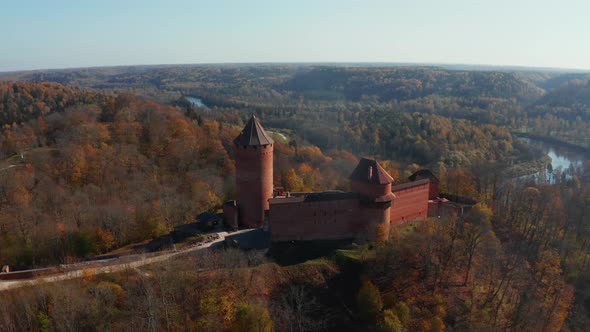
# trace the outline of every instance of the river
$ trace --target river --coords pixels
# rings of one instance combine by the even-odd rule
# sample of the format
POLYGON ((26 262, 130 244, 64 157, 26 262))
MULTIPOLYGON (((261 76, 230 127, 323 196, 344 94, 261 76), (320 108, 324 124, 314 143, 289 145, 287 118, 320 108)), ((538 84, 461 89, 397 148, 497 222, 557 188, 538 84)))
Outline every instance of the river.
POLYGON ((517 138, 543 150, 551 159, 551 166, 547 165, 547 170, 520 177, 518 179, 525 179, 533 177, 537 180, 543 182, 555 183, 558 177, 564 175, 566 179, 570 178, 574 172, 579 172, 583 171, 585 161, 590 159, 590 155, 581 150, 566 146, 531 138, 517 138))
POLYGON ((209 108, 200 98, 196 97, 189 96, 185 96, 186 99, 193 105, 199 107, 208 109, 209 108))

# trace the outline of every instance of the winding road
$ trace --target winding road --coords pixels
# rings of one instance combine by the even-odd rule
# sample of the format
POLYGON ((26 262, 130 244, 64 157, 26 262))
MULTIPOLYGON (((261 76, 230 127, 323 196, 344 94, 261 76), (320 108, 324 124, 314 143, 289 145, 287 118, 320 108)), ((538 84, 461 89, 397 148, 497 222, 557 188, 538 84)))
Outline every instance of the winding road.
POLYGON ((167 260, 177 256, 209 248, 224 241, 226 236, 244 233, 252 231, 252 229, 247 229, 230 233, 226 232, 219 232, 211 234, 218 234, 219 238, 210 242, 199 245, 195 245, 176 251, 167 251, 152 255, 146 254, 123 256, 119 258, 114 258, 83 263, 77 263, 69 265, 61 265, 60 269, 73 269, 69 271, 51 275, 37 277, 32 279, 18 280, 0 280, 0 291, 3 291, 22 287, 78 278, 86 276, 107 273, 114 273, 137 268, 142 266, 167 260))

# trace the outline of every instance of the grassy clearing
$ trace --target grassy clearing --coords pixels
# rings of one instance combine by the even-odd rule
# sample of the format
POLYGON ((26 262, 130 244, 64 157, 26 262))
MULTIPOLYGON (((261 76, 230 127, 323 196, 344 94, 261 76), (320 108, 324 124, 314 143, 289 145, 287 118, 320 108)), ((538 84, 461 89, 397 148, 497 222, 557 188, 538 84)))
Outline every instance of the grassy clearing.
POLYGON ((270 128, 266 130, 272 137, 275 141, 285 144, 289 143, 289 138, 292 134, 292 132, 286 130, 271 128, 270 128))
POLYGON ((362 265, 367 261, 375 259, 376 255, 376 251, 374 249, 370 249, 366 246, 362 246, 354 249, 344 249, 336 250, 330 258, 332 261, 342 268, 358 267, 362 265))
POLYGON ((300 264, 300 265, 304 266, 323 265, 328 264, 332 262, 328 257, 319 257, 319 258, 308 260, 300 264))

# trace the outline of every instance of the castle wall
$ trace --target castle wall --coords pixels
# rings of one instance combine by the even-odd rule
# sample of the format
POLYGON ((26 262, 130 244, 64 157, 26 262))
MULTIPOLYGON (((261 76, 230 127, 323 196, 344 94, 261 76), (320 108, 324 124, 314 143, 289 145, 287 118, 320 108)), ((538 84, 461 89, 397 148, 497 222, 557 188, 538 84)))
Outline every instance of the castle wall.
POLYGON ((443 202, 437 199, 433 200, 430 200, 428 204, 428 217, 430 217, 437 218, 441 216, 441 210, 443 202))
POLYGON ((434 200, 429 201, 429 217, 434 217, 443 218, 461 216, 469 212, 474 205, 478 202, 468 197, 464 197, 442 193, 440 197, 434 200))
POLYGON ((433 200, 439 197, 439 182, 437 181, 431 181, 429 187, 429 197, 427 197, 431 200, 433 200))
POLYGON ((393 187, 393 192, 395 196, 391 210, 390 223, 393 225, 399 224, 412 219, 425 219, 428 215, 428 200, 430 192, 430 182, 427 180, 423 181, 418 181, 407 184, 393 187))
POLYGON ((269 206, 268 199, 272 198, 273 192, 273 144, 257 146, 236 145, 236 193, 239 212, 239 223, 241 227, 262 227, 265 216, 265 211, 269 211, 269 206))
POLYGON ((358 198, 348 199, 307 202, 290 202, 271 204, 272 207, 269 214, 269 231, 273 242, 296 240, 331 240, 353 238, 365 229, 360 223, 360 204, 358 198))
MULTIPOLYGON (((352 192, 347 193, 335 191, 316 193, 301 193, 291 196, 278 188, 273 197, 273 141, 253 115, 238 137, 234 140, 236 155, 236 201, 227 202, 223 207, 226 221, 232 228, 242 227, 255 228, 263 227, 267 215, 269 219, 269 231, 273 242, 289 241, 354 239, 374 241, 389 235, 389 227, 410 220, 427 218, 429 211, 429 197, 433 202, 438 199, 438 179, 428 170, 418 171, 409 178, 415 181, 392 187, 393 178, 374 160, 362 158, 350 177, 352 192)), ((441 212, 441 204, 430 204, 430 214, 441 212)))
POLYGON ((352 180, 351 183, 351 187, 352 191, 358 192, 365 196, 377 198, 378 197, 387 195, 392 192, 392 188, 390 183, 384 184, 374 184, 352 180))
POLYGON ((372 204, 368 206, 361 206, 361 217, 360 219, 361 223, 364 227, 364 234, 366 234, 366 239, 370 241, 383 240, 388 240, 390 225, 391 205, 390 201, 385 203, 377 204, 372 204))

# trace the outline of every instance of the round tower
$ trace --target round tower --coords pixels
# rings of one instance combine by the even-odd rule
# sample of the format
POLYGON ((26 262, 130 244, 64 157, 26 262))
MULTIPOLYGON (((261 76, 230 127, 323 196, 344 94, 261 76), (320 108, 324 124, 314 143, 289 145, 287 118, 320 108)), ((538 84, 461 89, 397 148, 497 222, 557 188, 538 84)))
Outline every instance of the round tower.
POLYGON ((239 214, 238 220, 241 227, 252 228, 262 227, 265 219, 265 212, 269 210, 269 204, 268 200, 272 198, 273 192, 273 148, 274 142, 265 131, 255 116, 252 116, 240 134, 234 141, 236 156, 236 188, 237 202, 239 214))
POLYGON ((374 160, 362 158, 350 177, 352 191, 358 192, 360 196, 360 222, 363 223, 362 227, 367 232, 366 236, 369 241, 382 240, 387 240, 389 235, 391 207, 394 197, 391 188, 393 178, 374 160))

